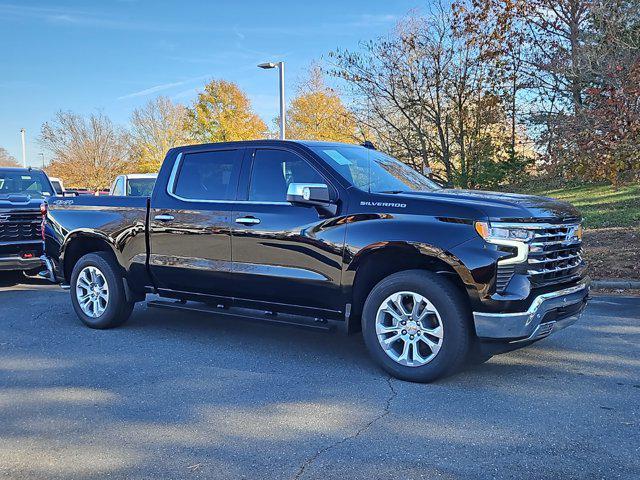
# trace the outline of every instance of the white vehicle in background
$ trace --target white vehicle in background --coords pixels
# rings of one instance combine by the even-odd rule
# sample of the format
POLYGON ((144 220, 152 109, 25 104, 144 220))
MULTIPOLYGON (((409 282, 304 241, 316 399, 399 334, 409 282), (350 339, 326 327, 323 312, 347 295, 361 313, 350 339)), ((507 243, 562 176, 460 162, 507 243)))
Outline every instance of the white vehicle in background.
POLYGON ((153 190, 157 176, 157 174, 135 174, 121 175, 117 177, 110 188, 109 195, 116 196, 150 196, 153 190))
POLYGON ((56 195, 60 195, 60 196, 64 195, 65 191, 66 191, 62 180, 58 178, 54 177, 49 177, 49 179, 54 189, 56 195))

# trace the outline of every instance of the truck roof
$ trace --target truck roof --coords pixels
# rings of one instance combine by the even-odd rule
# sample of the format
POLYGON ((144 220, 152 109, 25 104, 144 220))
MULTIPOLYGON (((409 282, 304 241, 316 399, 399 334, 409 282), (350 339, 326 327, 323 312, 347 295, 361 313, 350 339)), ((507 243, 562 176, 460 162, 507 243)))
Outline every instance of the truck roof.
POLYGON ((271 145, 275 146, 300 145, 308 147, 317 146, 361 146, 363 145, 332 141, 322 141, 289 139, 285 140, 273 139, 261 139, 257 140, 250 140, 227 142, 212 143, 206 144, 187 145, 175 148, 180 149, 200 148, 208 146, 256 146, 271 145))

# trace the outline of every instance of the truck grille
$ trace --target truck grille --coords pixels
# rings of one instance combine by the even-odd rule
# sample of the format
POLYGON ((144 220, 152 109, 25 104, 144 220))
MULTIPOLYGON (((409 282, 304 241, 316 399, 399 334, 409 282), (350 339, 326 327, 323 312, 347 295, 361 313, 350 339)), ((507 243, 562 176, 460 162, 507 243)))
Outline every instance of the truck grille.
POLYGON ((530 243, 527 267, 527 273, 532 283, 539 285, 545 285, 553 283, 559 283, 570 280, 577 275, 583 266, 581 240, 576 237, 577 224, 553 226, 549 225, 535 229, 534 236, 530 243))
POLYGON ((11 214, 8 219, 4 221, 0 220, 0 242, 16 242, 37 240, 41 239, 41 214, 11 214))
POLYGON ((498 265, 497 271, 496 286, 496 291, 500 293, 504 291, 511 280, 515 272, 515 267, 512 265, 498 265))

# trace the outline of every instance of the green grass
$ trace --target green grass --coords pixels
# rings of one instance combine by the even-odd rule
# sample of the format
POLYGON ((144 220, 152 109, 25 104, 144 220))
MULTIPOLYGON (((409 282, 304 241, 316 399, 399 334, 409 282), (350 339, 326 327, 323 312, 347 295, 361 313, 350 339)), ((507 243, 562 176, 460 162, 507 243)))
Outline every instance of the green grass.
POLYGON ((570 202, 580 210, 585 219, 585 227, 593 228, 635 226, 640 227, 640 184, 622 186, 615 190, 611 185, 595 184, 587 184, 579 186, 571 186, 563 188, 555 188, 551 190, 539 189, 532 189, 521 192, 551 197, 570 202))

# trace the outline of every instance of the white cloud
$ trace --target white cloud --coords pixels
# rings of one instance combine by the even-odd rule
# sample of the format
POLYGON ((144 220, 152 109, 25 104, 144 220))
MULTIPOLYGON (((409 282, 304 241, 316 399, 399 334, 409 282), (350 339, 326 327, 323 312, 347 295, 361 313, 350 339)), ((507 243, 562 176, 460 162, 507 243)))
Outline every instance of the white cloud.
POLYGON ((182 80, 174 82, 170 82, 149 87, 138 91, 123 95, 116 99, 121 100, 138 97, 145 96, 155 93, 167 90, 211 77, 210 73, 205 75, 203 75, 182 80))

